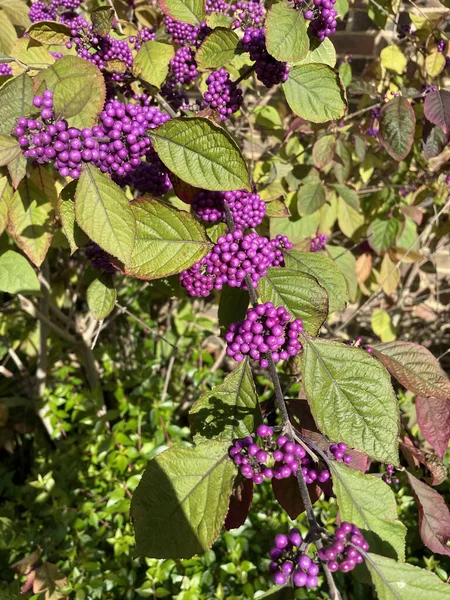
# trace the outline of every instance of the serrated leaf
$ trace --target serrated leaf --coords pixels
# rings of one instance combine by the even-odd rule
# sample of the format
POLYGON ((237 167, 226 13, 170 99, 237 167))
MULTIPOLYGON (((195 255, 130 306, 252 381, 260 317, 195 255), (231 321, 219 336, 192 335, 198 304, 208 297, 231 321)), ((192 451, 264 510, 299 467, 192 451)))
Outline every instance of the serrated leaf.
POLYGON ((178 273, 198 262, 212 249, 212 245, 207 239, 203 228, 190 214, 179 210, 164 202, 147 197, 142 197, 132 202, 131 206, 136 222, 136 242, 129 261, 125 261, 125 270, 127 274, 144 279, 155 279, 178 273))
POLYGON ((413 145, 416 125, 416 119, 414 111, 409 102, 406 98, 399 96, 394 98, 382 107, 379 122, 379 137, 380 141, 390 156, 399 161, 404 159, 409 153, 413 145))
POLYGON ((443 54, 437 51, 431 53, 426 57, 425 62, 425 68, 428 75, 432 78, 436 78, 442 72, 446 65, 446 60, 443 54))
POLYGON ((393 218, 384 219, 380 218, 375 218, 370 224, 367 231, 368 243, 378 254, 380 254, 390 249, 394 244, 398 229, 398 221, 393 218))
POLYGON ((57 566, 47 561, 35 571, 35 577, 33 581, 33 594, 40 594, 45 593, 46 600, 64 600, 65 594, 59 591, 67 585, 67 579, 63 573, 59 570, 57 566))
POLYGON ((273 4, 269 10, 265 21, 266 41, 267 52, 277 60, 290 63, 294 63, 302 60, 307 55, 309 48, 309 40, 306 23, 304 18, 302 12, 289 7, 283 3, 273 4))
POLYGON ((23 294, 37 294, 40 290, 40 286, 35 272, 25 257, 14 251, 8 250, 0 254, 0 291, 12 294, 22 293, 23 294))
POLYGON ((365 475, 336 461, 331 461, 331 468, 333 487, 339 508, 341 521, 348 521, 367 532, 373 532, 379 539, 368 536, 372 550, 376 545, 381 553, 394 550, 397 559, 403 561, 405 557, 405 546, 406 528, 398 519, 397 505, 393 491, 382 479, 369 475, 365 475))
POLYGON ((0 89, 0 132, 9 135, 15 125, 18 118, 22 116, 28 116, 32 106, 33 94, 33 86, 31 78, 25 73, 6 82, 0 89))
POLYGON ((18 245, 36 266, 40 266, 45 258, 52 239, 55 219, 55 213, 53 205, 39 188, 29 180, 24 179, 10 201, 8 229, 18 245))
POLYGON ((379 600, 445 600, 450 598, 450 586, 442 582, 436 575, 429 571, 411 565, 407 563, 399 563, 395 560, 374 554, 369 553, 366 560, 366 564, 369 570, 378 595, 379 600))
POLYGON ((423 346, 409 342, 395 341, 396 342, 373 344, 373 353, 402 385, 415 394, 421 396, 432 396, 444 400, 450 397, 450 382, 436 358, 423 346))
POLYGON ((329 312, 344 310, 348 299, 348 294, 345 280, 339 269, 332 259, 322 255, 315 253, 291 250, 284 253, 284 257, 286 268, 300 271, 312 276, 316 279, 323 288, 327 291, 329 300, 329 312))
POLYGON ((450 548, 447 544, 450 539, 450 513, 443 497, 434 489, 419 480, 407 471, 406 473, 410 484, 414 493, 419 513, 419 530, 422 541, 432 552, 445 555, 450 556, 450 548))
POLYGON ((401 75, 406 67, 407 63, 407 60, 404 54, 396 44, 391 45, 387 46, 381 50, 380 55, 381 63, 384 68, 397 73, 401 75))
POLYGON ((396 340, 396 334, 389 313, 384 310, 380 309, 374 309, 371 316, 371 325, 374 332, 381 340, 383 342, 388 342, 396 340))
POLYGON ((130 261, 135 242, 136 226, 134 214, 129 202, 123 190, 99 170, 85 163, 78 183, 75 196, 75 213, 77 223, 86 234, 105 251, 126 264, 130 261))
POLYGON ((319 182, 307 183, 300 188, 297 194, 297 203, 298 211, 301 216, 305 215, 312 214, 322 207, 326 201, 325 190, 321 181, 317 181, 319 182))
POLYGON ((29 8, 26 3, 21 0, 0 0, 0 7, 5 13, 8 17, 11 22, 15 25, 26 28, 31 24, 28 14, 29 8))
POLYGON ((239 43, 239 39, 235 32, 220 27, 213 30, 211 34, 206 37, 196 54, 196 61, 201 69, 218 69, 233 59, 236 54, 237 48, 239 43))
POLYGON ((216 386, 209 392, 201 397, 193 406, 189 413, 195 442, 200 443, 207 439, 214 439, 223 441, 246 437, 253 433, 261 422, 261 414, 256 391, 248 358, 246 358, 237 368, 226 377, 222 383, 216 386))
POLYGON ((162 12, 176 20, 193 25, 198 25, 205 20, 206 15, 204 9, 204 4, 202 0, 158 0, 159 5, 162 12))
POLYGON ((111 30, 114 18, 114 9, 110 7, 106 6, 101 6, 101 7, 94 9, 91 14, 91 19, 93 27, 93 31, 103 37, 107 35, 111 30))
POLYGON ((18 38, 10 52, 11 57, 17 59, 22 64, 16 63, 14 64, 13 73, 21 73, 28 69, 35 72, 46 68, 56 62, 54 58, 47 49, 37 42, 29 38, 18 38))
POLYGON ((63 231, 69 243, 70 249, 72 254, 80 247, 88 243, 89 239, 76 222, 75 215, 75 194, 78 181, 74 180, 67 185, 62 189, 58 199, 57 208, 58 215, 61 221, 63 231))
POLYGON ((155 558, 188 558, 209 549, 216 538, 222 526, 226 515, 236 473, 236 467, 228 456, 229 442, 208 441, 194 448, 174 447, 160 454, 150 462, 133 496, 131 503, 131 514, 135 529, 137 554, 155 558))
POLYGON ((20 155, 22 151, 17 139, 11 136, 5 135, 0 134, 0 166, 4 166, 7 165, 17 158, 20 155))
POLYGON ((42 94, 46 88, 54 92, 54 104, 55 114, 60 118, 66 118, 70 126, 81 129, 95 125, 98 117, 104 106, 106 91, 103 76, 97 67, 88 61, 76 56, 64 56, 48 69, 44 70, 36 76, 34 83, 36 94, 42 94))
POLYGON ((262 302, 271 302, 276 306, 283 306, 288 310, 292 317, 302 319, 305 332, 315 336, 326 319, 328 312, 328 297, 325 289, 310 275, 291 269, 269 268, 265 277, 261 278, 258 284, 258 289, 262 302))
POLYGON ((379 275, 380 285, 383 291, 388 295, 392 295, 396 290, 400 281, 400 272, 395 263, 391 259, 387 253, 383 257, 379 275))
POLYGON ((46 45, 64 45, 71 40, 71 29, 66 25, 53 21, 40 21, 32 24, 27 30, 28 36, 36 41, 46 45))
POLYGON ((301 62, 301 64, 308 64, 315 63, 324 64, 334 68, 336 64, 336 50, 330 38, 325 38, 321 43, 317 39, 311 40, 311 48, 305 57, 301 62))
POLYGON ((134 76, 139 78, 153 86, 159 88, 165 80, 169 71, 169 63, 175 54, 175 50, 172 45, 166 44, 152 40, 144 43, 134 58, 133 67, 133 72, 134 76))
POLYGON ((235 142, 224 129, 203 118, 186 118, 180 117, 167 122, 150 133, 151 138, 159 157, 169 170, 184 181, 196 187, 216 191, 230 191, 240 189, 251 190, 247 168, 239 149, 235 142))
POLYGON ((8 220, 8 213, 9 203, 11 199, 13 194, 13 190, 6 176, 2 176, 0 179, 0 236, 6 228, 8 220))
POLYGON ((334 70, 327 65, 321 64, 306 64, 296 66, 291 69, 288 79, 283 85, 284 90, 288 104, 295 114, 314 123, 322 123, 340 118, 344 115, 346 106, 344 93, 338 76, 334 70))
POLYGON ((439 127, 447 134, 450 133, 450 91, 444 90, 438 90, 429 93, 425 96, 424 107, 424 112, 425 116, 430 122, 439 127))
POLYGON ((446 399, 441 399, 433 397, 428 397, 416 396, 415 403, 418 425, 423 436, 440 457, 443 458, 447 450, 450 439, 450 397, 446 399))
POLYGON ((338 198, 337 213, 338 223, 339 227, 344 234, 350 238, 361 228, 364 223, 364 216, 358 211, 353 208, 340 197, 338 198))
POLYGON ((244 319, 249 305, 249 296, 248 291, 226 285, 222 290, 219 302, 218 312, 219 326, 223 329, 227 329, 230 323, 244 319))
POLYGON ((0 9, 0 52, 6 56, 9 54, 15 43, 17 39, 17 35, 14 27, 9 19, 2 9, 0 9))
POLYGON ((21 153, 7 165, 8 172, 10 176, 14 189, 16 189, 25 176, 27 172, 27 159, 21 153))
POLYGON ((117 296, 117 292, 113 284, 112 278, 105 274, 100 277, 92 281, 87 290, 86 297, 89 309, 93 317, 97 320, 102 320, 108 316, 114 308, 117 296))
POLYGON ((352 302, 356 299, 357 288, 356 261, 354 257, 350 251, 341 247, 326 245, 326 251, 338 267, 346 281, 349 297, 352 302))
POLYGON ((350 447, 362 452, 373 458, 383 462, 398 464, 398 452, 399 414, 397 402, 387 371, 365 351, 334 342, 318 340, 308 340, 304 351, 303 370, 303 379, 306 395, 315 421, 321 432, 331 439, 343 441, 350 447))
POLYGON ((352 208, 357 211, 360 210, 360 203, 358 195, 355 190, 343 184, 336 183, 338 184, 332 184, 333 189, 335 189, 341 199, 352 208))
POLYGON ((313 161, 316 168, 321 169, 331 162, 333 159, 335 151, 335 147, 336 141, 335 136, 331 135, 325 135, 318 139, 315 143, 313 147, 312 154, 313 161))

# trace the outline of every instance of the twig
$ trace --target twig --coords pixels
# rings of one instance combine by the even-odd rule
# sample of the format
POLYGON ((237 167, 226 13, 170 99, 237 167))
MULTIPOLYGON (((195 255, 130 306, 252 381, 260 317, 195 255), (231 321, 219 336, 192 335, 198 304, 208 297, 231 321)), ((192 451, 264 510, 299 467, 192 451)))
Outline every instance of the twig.
POLYGON ((255 63, 254 65, 250 67, 241 75, 240 75, 238 79, 234 81, 235 86, 236 85, 243 81, 245 79, 251 74, 252 74, 255 69, 255 63))
POLYGON ((176 345, 166 339, 160 334, 155 331, 150 327, 141 319, 129 311, 126 307, 122 306, 116 301, 116 305, 121 312, 126 314, 141 325, 145 329, 150 332, 154 335, 156 339, 162 340, 173 348, 176 348, 176 345))
POLYGON ((163 388, 161 396, 161 402, 164 402, 167 395, 168 389, 173 368, 176 358, 178 351, 178 347, 174 346, 170 357, 167 369, 163 388))
POLYGON ((157 92, 156 94, 155 92, 155 97, 161 105, 167 112, 172 118, 177 118, 177 114, 172 108, 169 103, 165 100, 159 92, 157 92))

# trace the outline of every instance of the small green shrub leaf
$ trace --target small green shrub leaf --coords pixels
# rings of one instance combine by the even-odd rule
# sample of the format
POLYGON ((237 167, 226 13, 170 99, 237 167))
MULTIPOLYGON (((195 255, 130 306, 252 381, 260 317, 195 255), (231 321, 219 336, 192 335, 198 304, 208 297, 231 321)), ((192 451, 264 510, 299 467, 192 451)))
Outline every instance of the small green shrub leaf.
POLYGON ((210 548, 220 531, 226 515, 236 473, 236 467, 228 456, 229 442, 208 441, 194 448, 174 447, 160 454, 150 462, 132 498, 131 511, 136 537, 136 552, 138 556, 142 555, 154 558, 189 558, 210 548))
POLYGON ((235 370, 226 377, 222 383, 216 386, 196 402, 190 412, 192 427, 195 441, 199 443, 205 439, 230 440, 244 437, 252 434, 261 422, 261 415, 255 385, 247 357, 235 370))
POLYGON ((383 462, 398 464, 398 452, 399 412, 396 398, 387 371, 365 351, 334 342, 317 340, 307 340, 303 364, 303 379, 306 395, 315 421, 319 429, 332 440, 341 440, 351 447, 383 462))
POLYGON ((93 27, 94 32, 98 33, 100 36, 104 37, 110 32, 114 18, 114 9, 110 7, 106 6, 101 6, 101 7, 94 9, 91 14, 91 19, 93 27))
POLYGON ((377 537, 364 534, 372 549, 385 553, 395 553, 395 558, 403 561, 405 556, 405 546, 406 528, 398 519, 397 507, 394 494, 390 487, 381 479, 370 475, 365 475, 336 461, 331 461, 331 468, 334 490, 339 508, 341 520, 350 522, 367 532, 373 532, 377 537))
POLYGON ((237 145, 227 132, 220 127, 203 118, 180 118, 171 120, 149 133, 160 158, 167 168, 182 180, 196 187, 210 190, 227 191, 242 189, 250 190, 249 175, 243 158, 237 145))
POLYGON ((267 275, 258 282, 258 289, 263 302, 271 302, 276 306, 284 305, 293 318, 302 318, 304 330, 311 335, 316 335, 325 320, 328 313, 328 298, 326 290, 319 284, 315 278, 305 273, 300 273, 299 270, 271 268, 267 270, 267 275))
POLYGON ((280 61, 292 63, 300 61, 307 55, 309 48, 309 40, 306 23, 304 18, 302 12, 289 7, 284 3, 277 3, 272 6, 268 12, 265 25, 267 50, 270 55, 280 61))
POLYGON ((77 223, 88 236, 104 250, 124 263, 129 262, 134 247, 136 227, 134 214, 129 202, 123 190, 99 170, 85 163, 78 183, 75 196, 75 213, 77 223))
POLYGON ((40 287, 38 279, 35 272, 27 259, 17 252, 8 250, 0 254, 0 291, 12 294, 22 293, 23 294, 35 294, 40 292, 40 287))
POLYGON ((18 118, 22 116, 28 116, 32 107, 33 93, 33 84, 31 78, 26 74, 22 74, 6 82, 0 89, 0 132, 9 135, 15 125, 18 118))
POLYGON ((5 135, 0 134, 0 167, 10 164, 13 161, 20 155, 22 151, 17 139, 11 136, 5 135))
POLYGON ((213 30, 211 34, 205 38, 196 55, 196 60, 201 69, 218 69, 233 59, 236 54, 237 48, 239 43, 239 39, 235 32, 220 27, 213 30))
POLYGON ((325 190, 321 181, 317 181, 319 182, 307 183, 299 188, 297 195, 298 207, 298 211, 301 216, 312 214, 321 208, 325 204, 326 200, 325 190))
POLYGON ((91 282, 87 290, 86 297, 89 309, 95 319, 100 321, 107 317, 113 309, 117 298, 117 293, 114 287, 112 278, 105 274, 91 282))
POLYGON ((64 45, 70 41, 70 28, 66 25, 52 21, 40 21, 35 23, 34 23, 28 28, 27 33, 29 37, 45 45, 64 45))
POLYGON ((143 80, 155 87, 159 88, 165 80, 169 70, 169 62, 174 57, 175 51, 173 45, 165 44, 152 40, 144 43, 136 55, 133 64, 133 74, 143 80))
POLYGON ((295 114, 314 123, 322 123, 340 118, 344 115, 346 106, 345 97, 338 74, 328 65, 320 64, 307 64, 294 66, 291 70, 288 79, 283 85, 284 90, 288 104, 295 114))
POLYGON ((205 20, 206 16, 204 9, 204 2, 201 0, 158 0, 162 12, 176 20, 193 25, 198 25, 205 20))
POLYGON ((59 217, 61 221, 63 231, 70 245, 71 254, 73 254, 78 248, 87 244, 89 239, 77 223, 75 217, 75 195, 78 181, 74 180, 67 185, 62 189, 58 199, 57 209, 59 217))
POLYGON ((379 218, 375 218, 370 224, 367 230, 368 244, 379 254, 380 254, 390 249, 394 245, 398 230, 398 221, 393 218, 383 219, 379 218))

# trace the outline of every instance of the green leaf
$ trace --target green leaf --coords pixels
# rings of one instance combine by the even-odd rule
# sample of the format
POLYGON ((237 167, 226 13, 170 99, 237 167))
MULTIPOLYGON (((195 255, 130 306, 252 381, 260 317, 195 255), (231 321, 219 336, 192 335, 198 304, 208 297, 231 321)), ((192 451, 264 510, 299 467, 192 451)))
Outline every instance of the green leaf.
POLYGON ((323 288, 327 291, 329 300, 329 312, 344 310, 348 299, 348 294, 345 280, 339 269, 332 259, 320 254, 314 253, 291 250, 285 252, 284 256, 286 268, 303 272, 315 278, 323 288))
POLYGON ((107 317, 114 308, 117 296, 117 291, 115 290, 111 276, 105 274, 100 277, 92 281, 88 288, 86 297, 89 309, 95 319, 100 321, 107 317))
POLYGON ((291 70, 288 79, 283 85, 284 90, 288 104, 295 114, 314 123, 322 123, 340 118, 344 115, 346 106, 344 92, 340 83, 339 77, 335 71, 327 65, 321 64, 307 64, 294 66, 291 70))
POLYGON ((114 18, 114 9, 110 7, 106 6, 102 6, 93 10, 90 15, 93 27, 93 31, 103 37, 107 35, 110 32, 114 18))
POLYGON ((283 3, 273 4, 267 15, 265 24, 266 34, 266 44, 268 53, 275 58, 280 61, 292 63, 300 61, 307 55, 309 48, 309 40, 307 32, 307 27, 302 12, 289 7, 283 3))
POLYGON ((45 258, 52 239, 55 219, 55 213, 53 205, 40 188, 28 179, 24 179, 10 201, 8 229, 18 245, 36 266, 40 266, 45 258))
POLYGON ((0 178, 0 235, 2 235, 7 226, 8 220, 8 215, 9 203, 13 194, 13 190, 6 175, 0 178))
POLYGON ((316 340, 307 340, 303 363, 303 379, 306 395, 315 421, 320 431, 332 440, 339 440, 381 462, 398 464, 399 411, 389 375, 382 365, 373 359, 371 355, 360 349, 335 342, 316 340))
POLYGON ((248 358, 246 358, 235 370, 226 377, 222 383, 216 386, 209 392, 203 396, 195 403, 190 411, 192 430, 195 442, 200 443, 206 439, 231 440, 248 436, 252 434, 261 422, 261 414, 256 391, 248 358))
POLYGON ((16 124, 17 119, 22 116, 28 116, 32 107, 33 93, 33 86, 32 79, 25 73, 6 82, 0 89, 0 133, 10 134, 13 128, 16 124))
POLYGON ((31 71, 36 70, 44 69, 55 63, 54 57, 50 54, 49 50, 45 48, 39 43, 29 38, 19 38, 14 45, 10 53, 12 57, 20 61, 20 65, 16 64, 16 69, 20 68, 24 70, 28 67, 31 71))
POLYGON ((149 134, 160 158, 167 168, 182 180, 196 187, 216 191, 228 191, 242 189, 251 190, 248 172, 244 160, 236 143, 226 131, 220 127, 203 118, 186 118, 180 117, 167 122, 153 131, 149 134))
POLYGON ((147 197, 143 197, 131 202, 131 208, 136 220, 136 239, 134 248, 130 259, 125 262, 125 270, 127 274, 144 279, 155 279, 181 272, 201 260, 212 248, 212 244, 208 241, 203 228, 190 214, 179 210, 164 202, 147 197))
POLYGON ((7 165, 17 158, 20 155, 22 151, 17 139, 11 136, 5 135, 0 134, 0 166, 4 166, 7 165))
POLYGON ((239 38, 234 32, 224 28, 220 27, 213 30, 211 34, 206 37, 196 54, 196 61, 201 69, 218 69, 233 59, 236 53, 239 42, 239 38))
POLYGON ((66 25, 52 21, 40 21, 35 23, 34 23, 28 28, 27 33, 29 37, 45 45, 64 45, 71 40, 70 28, 66 25))
POLYGON ((314 236, 319 226, 320 218, 320 210, 311 215, 307 215, 299 219, 297 218, 284 218, 270 219, 270 237, 273 238, 278 234, 287 235, 293 244, 304 241, 306 237, 314 236))
POLYGON ((85 163, 78 183, 75 196, 75 211, 77 223, 88 236, 104 250, 124 263, 130 261, 135 242, 136 224, 132 208, 123 190, 99 170, 85 163))
POLYGON ((360 209, 360 203, 358 195, 355 190, 343 184, 336 183, 331 185, 336 191, 341 199, 352 208, 357 211, 361 210, 360 209))
POLYGON ((333 68, 335 67, 337 58, 335 48, 330 38, 326 38, 321 42, 315 39, 311 42, 311 48, 305 57, 301 62, 301 64, 309 64, 314 63, 325 64, 333 68))
POLYGON ((407 389, 419 396, 432 396, 444 400, 450 398, 450 382, 436 358, 423 346, 409 342, 399 341, 373 344, 373 353, 399 382, 407 389))
POLYGON ((75 215, 75 195, 78 181, 74 180, 64 187, 59 195, 57 208, 63 231, 69 243, 72 255, 79 247, 86 245, 88 243, 89 239, 76 222, 75 215))
POLYGON ((401 75, 406 67, 407 63, 407 60, 404 54, 396 44, 392 44, 382 49, 380 53, 381 65, 385 68, 389 70, 393 71, 401 75))
POLYGON ((310 183, 301 186, 297 194, 298 211, 301 216, 314 213, 324 205, 326 201, 325 189, 321 181, 310 183))
POLYGON ((28 16, 29 8, 26 3, 21 0, 0 0, 0 7, 5 13, 9 19, 13 24, 21 27, 26 28, 31 24, 31 22, 28 16))
POLYGON ((399 563, 389 558, 370 553, 366 557, 366 564, 369 570, 378 595, 379 600, 445 600, 450 598, 450 586, 444 583, 434 574, 430 571, 413 566, 407 563, 399 563))
POLYGON ((228 456, 229 442, 208 441, 194 448, 174 447, 160 454, 150 462, 133 496, 131 503, 131 511, 136 537, 136 554, 156 558, 189 558, 196 554, 202 553, 209 549, 219 533, 226 515, 236 473, 236 467, 228 456))
POLYGON ((368 532, 373 532, 379 539, 368 539, 371 548, 378 546, 381 553, 395 551, 395 555, 398 559, 403 561, 405 557, 405 546, 406 528, 398 519, 397 505, 393 491, 381 478, 363 474, 359 471, 348 467, 336 461, 331 461, 331 467, 333 486, 339 508, 341 521, 347 521, 368 532), (380 544, 379 540, 385 543, 380 544))
POLYGON ((8 163, 7 168, 13 185, 16 190, 22 180, 25 176, 27 171, 27 160, 22 153, 14 159, 8 163))
POLYGON ((326 245, 326 251, 338 267, 345 279, 350 300, 355 301, 358 287, 356 271, 356 260, 350 251, 341 247, 326 245))
POLYGON ((371 316, 371 325, 374 332, 381 340, 383 342, 387 342, 396 340, 396 333, 391 320, 389 313, 384 310, 380 309, 374 309, 371 316))
POLYGON ((340 197, 338 198, 337 213, 338 223, 341 230, 345 235, 351 238, 360 228, 364 223, 364 216, 358 211, 353 208, 340 197))
POLYGON ((293 588, 289 586, 279 586, 275 585, 267 592, 262 595, 258 595, 258 600, 295 600, 295 593, 293 588))
POLYGON ((283 306, 288 310, 292 317, 302 319, 305 332, 315 336, 326 319, 328 312, 328 297, 324 288, 311 276, 296 270, 288 269, 271 268, 267 270, 267 275, 259 281, 258 288, 262 302, 271 302, 276 306, 283 306))
POLYGON ((413 145, 416 126, 416 119, 414 111, 409 102, 406 98, 399 96, 394 98, 382 107, 379 122, 379 138, 381 143, 390 156, 398 161, 403 160, 409 153, 413 145))
POLYGON ((204 4, 202 0, 158 0, 162 12, 176 20, 193 25, 198 25, 205 20, 206 16, 204 9, 204 4))
POLYGON ((16 31, 14 27, 2 9, 0 9, 0 52, 7 56, 10 52, 14 45, 17 39, 16 31))
POLYGON ((133 72, 134 76, 139 78, 155 87, 159 88, 165 80, 168 74, 170 60, 174 57, 175 53, 174 46, 152 40, 144 43, 134 58, 133 67, 133 72))
POLYGON ((334 157, 336 140, 334 135, 325 135, 318 139, 315 143, 313 147, 312 154, 313 161, 316 168, 321 169, 331 162, 334 157))
POLYGON ((240 288, 236 288, 226 285, 221 292, 218 311, 219 326, 224 329, 227 329, 230 323, 244 319, 249 305, 249 292, 240 288))
POLYGON ((0 291, 12 294, 22 293, 23 294, 35 294, 40 292, 40 287, 38 279, 35 272, 25 257, 14 251, 8 250, 0 255, 0 291))
POLYGON ((390 249, 394 244, 398 229, 398 221, 393 218, 383 219, 379 218, 375 218, 370 224, 367 230, 368 244, 379 254, 380 254, 390 249))
POLYGON ((36 94, 42 94, 45 89, 51 89, 54 93, 54 102, 55 114, 60 118, 66 118, 70 126, 81 129, 95 125, 98 117, 103 108, 106 95, 105 83, 102 75, 95 65, 77 56, 64 56, 49 68, 37 75, 35 79, 36 94))

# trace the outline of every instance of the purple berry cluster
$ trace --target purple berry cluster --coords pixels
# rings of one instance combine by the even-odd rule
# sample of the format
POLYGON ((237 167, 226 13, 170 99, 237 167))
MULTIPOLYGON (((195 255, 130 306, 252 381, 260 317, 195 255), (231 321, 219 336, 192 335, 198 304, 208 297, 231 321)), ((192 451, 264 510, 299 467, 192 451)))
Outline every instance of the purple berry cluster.
POLYGON ((220 290, 226 283, 231 287, 247 289, 245 278, 249 274, 253 286, 257 287, 259 279, 265 275, 269 267, 277 267, 285 265, 281 249, 283 245, 283 236, 277 236, 275 240, 270 241, 254 232, 244 235, 241 229, 237 229, 232 233, 228 233, 224 236, 219 237, 214 249, 194 265, 180 274, 180 282, 187 290, 191 296, 208 296, 213 289, 220 290))
POLYGON ((313 252, 317 252, 322 250, 325 248, 328 238, 328 236, 324 234, 318 233, 316 235, 311 241, 310 251, 313 252))
POLYGON ((351 456, 346 452, 348 446, 343 442, 336 444, 330 444, 329 450, 335 459, 339 461, 342 461, 347 464, 351 464, 352 460, 351 456))
MULTIPOLYGON (((224 202, 226 202, 237 228, 241 229, 254 228, 260 225, 266 213, 266 206, 265 202, 261 200, 259 194, 253 193, 243 190, 224 192, 213 192, 205 190, 201 190, 194 197, 191 205, 196 215, 208 222, 226 221, 226 217, 224 209, 224 202)), ((286 249, 292 247, 291 245, 286 245, 286 249)), ((285 244, 290 244, 287 240, 285 244)))
POLYGON ((53 21, 56 20, 58 11, 56 6, 52 3, 48 5, 46 3, 39 1, 33 2, 28 13, 28 17, 32 22, 36 22, 45 20, 49 20, 53 21))
POLYGON ((335 572, 339 570, 344 573, 353 570, 357 564, 362 563, 364 559, 362 555, 354 546, 368 552, 369 546, 358 527, 348 522, 342 522, 340 526, 335 531, 335 541, 330 545, 319 550, 319 557, 322 561, 327 562, 328 567, 331 572, 335 572))
POLYGON ((259 362, 261 367, 267 368, 269 364, 265 354, 270 351, 274 362, 287 359, 299 353, 302 348, 298 335, 303 331, 302 321, 298 318, 291 322, 291 314, 283 307, 276 308, 270 301, 248 309, 246 320, 244 320, 230 325, 225 337, 228 344, 226 353, 238 362, 242 361, 246 355, 259 362))
POLYGON ((205 11, 207 15, 214 13, 225 14, 229 9, 228 3, 223 0, 206 0, 205 5, 205 11))
POLYGON ((304 16, 306 20, 310 21, 309 31, 321 41, 335 33, 337 25, 336 16, 337 18, 337 11, 334 7, 336 0, 313 0, 313 8, 304 11, 304 16))
POLYGON ((175 20, 168 16, 164 17, 164 23, 167 33, 171 36, 173 41, 177 44, 184 45, 192 45, 198 48, 206 36, 211 30, 207 25, 206 22, 202 22, 198 27, 190 24, 175 20))
POLYGON ((155 39, 155 33, 153 29, 147 27, 143 27, 137 34, 136 36, 131 36, 128 41, 134 48, 137 52, 141 48, 144 43, 155 39))
POLYGON ((91 240, 85 249, 85 255, 90 261, 93 267, 99 270, 103 271, 107 273, 112 274, 116 273, 116 270, 110 262, 111 258, 103 249, 91 240))
POLYGON ((441 39, 437 42, 437 52, 442 53, 444 53, 446 44, 445 45, 445 40, 441 39))
MULTIPOLYGON (((71 32, 70 31, 72 39, 81 35, 83 30, 88 28, 88 24, 82 15, 77 15, 73 13, 65 13, 60 16, 59 22, 66 25, 70 28, 71 32)), ((72 42, 68 42, 65 46, 69 49, 73 48, 72 47, 72 42)))
POLYGON ((171 79, 168 79, 164 84, 161 89, 161 94, 167 101, 174 110, 177 111, 181 108, 189 109, 189 99, 182 86, 171 79))
POLYGON ((146 155, 146 160, 141 160, 138 166, 123 177, 113 178, 120 186, 127 185, 140 193, 148 193, 154 196, 164 196, 172 187, 166 168, 154 150, 152 148, 146 155))
POLYGON ((174 57, 170 61, 170 78, 174 83, 189 84, 196 80, 198 75, 197 64, 195 60, 195 53, 189 46, 181 46, 176 52, 174 57))
POLYGON ((316 480, 324 484, 330 477, 330 472, 326 469, 318 472, 311 468, 311 460, 302 446, 288 440, 286 436, 282 435, 275 440, 271 439, 274 433, 272 428, 266 425, 260 425, 254 435, 236 440, 229 451, 230 456, 240 469, 241 475, 247 479, 252 479, 255 484, 261 484, 266 479, 285 479, 296 475, 300 467, 307 483, 312 483, 316 480))
POLYGON ((395 470, 394 466, 392 464, 388 464, 386 467, 386 471, 383 477, 386 483, 390 485, 392 483, 398 484, 399 483, 399 479, 398 478, 394 476, 395 470))
POLYGON ((77 55, 96 65, 101 72, 106 70, 107 78, 116 82, 122 82, 128 78, 133 64, 133 54, 126 40, 119 40, 111 37, 109 34, 104 37, 94 34, 89 27, 87 34, 81 37, 75 37, 73 40, 76 46, 77 55), (108 64, 112 61, 119 61, 125 64, 124 72, 108 72, 108 64), (90 51, 94 48, 94 52, 90 51))
POLYGON ((230 10, 234 13, 234 20, 233 24, 235 28, 244 27, 256 27, 262 25, 265 15, 264 2, 249 0, 241 0, 230 6, 230 10))
POLYGON ((238 111, 243 102, 242 91, 234 82, 230 81, 230 75, 223 67, 217 71, 211 73, 208 77, 206 81, 208 88, 203 97, 205 104, 218 111, 222 120, 226 120, 232 114, 238 111))
POLYGON ((12 70, 11 66, 7 63, 0 63, 0 76, 5 76, 12 75, 12 70))
POLYGON ((287 80, 290 68, 287 64, 277 60, 268 54, 266 47, 265 28, 247 28, 242 41, 244 50, 249 52, 251 60, 255 61, 255 71, 258 79, 268 88, 278 84, 287 80))
POLYGON ((278 585, 285 585, 291 577, 294 587, 306 587, 310 589, 318 587, 318 581, 319 565, 315 562, 306 554, 300 550, 303 541, 299 530, 294 528, 289 531, 288 535, 282 534, 276 534, 274 541, 274 545, 269 554, 271 559, 269 566, 269 570, 273 574, 274 582, 278 585))

